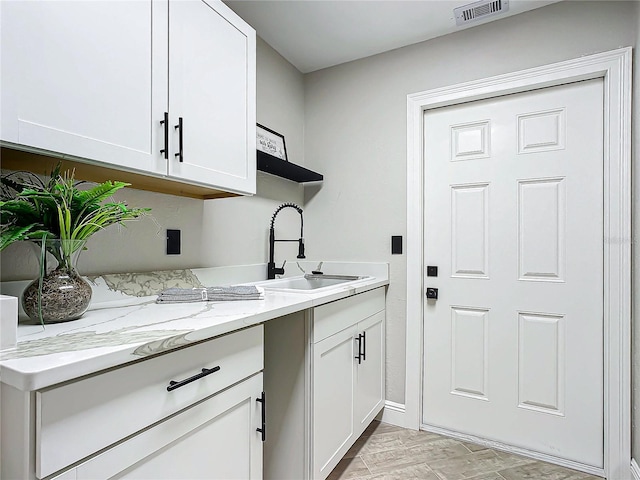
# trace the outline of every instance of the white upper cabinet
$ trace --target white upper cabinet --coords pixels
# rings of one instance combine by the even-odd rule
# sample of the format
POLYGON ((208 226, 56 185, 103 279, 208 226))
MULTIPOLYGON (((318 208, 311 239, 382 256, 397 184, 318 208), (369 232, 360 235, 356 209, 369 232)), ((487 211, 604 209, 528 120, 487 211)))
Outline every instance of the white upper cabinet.
POLYGON ((184 178, 243 192, 255 193, 255 123, 255 51, 255 32, 223 3, 206 0, 172 1, 169 5, 169 111, 172 124, 171 151, 169 162, 169 175, 184 178), (182 118, 182 127, 175 128, 182 118))
POLYGON ((161 44, 166 43, 167 31, 151 27, 162 15, 162 9, 149 0, 120 2, 100 1, 79 2, 75 1, 10 1, 1 3, 1 138, 5 141, 85 158, 123 167, 161 174, 166 170, 156 149, 162 129, 154 119, 161 119, 166 105, 167 73, 166 47, 163 59, 161 44))
POLYGON ((186 182, 239 193, 255 193, 255 32, 219 0, 139 0, 111 1, 0 1, 1 33, 1 91, 0 140, 11 143, 78 157, 92 163, 158 176, 168 176, 186 182), (183 118, 182 145, 180 141, 179 118, 183 118), (164 124, 165 111, 168 119, 166 141, 164 124), (182 148, 183 162, 176 155, 182 148))

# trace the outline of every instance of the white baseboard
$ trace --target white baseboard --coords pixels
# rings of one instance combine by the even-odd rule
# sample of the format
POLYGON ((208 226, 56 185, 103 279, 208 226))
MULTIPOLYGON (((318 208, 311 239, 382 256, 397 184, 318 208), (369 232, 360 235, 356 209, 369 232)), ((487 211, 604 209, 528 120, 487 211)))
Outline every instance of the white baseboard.
POLYGON ((635 480, 640 480, 640 467, 634 458, 632 458, 631 463, 631 469, 632 479, 635 480))
MULTIPOLYGON (((421 424, 420 429, 426 431, 432 432, 460 440, 478 444, 494 449, 524 456, 545 462, 584 472, 605 478, 604 469, 572 461, 518 447, 511 446, 503 443, 453 431, 438 427, 429 425, 421 424)), ((640 480, 639 476, 636 480, 640 480)))
POLYGON ((387 400, 381 416, 380 421, 390 424, 402 427, 407 428, 405 424, 405 405, 387 400))

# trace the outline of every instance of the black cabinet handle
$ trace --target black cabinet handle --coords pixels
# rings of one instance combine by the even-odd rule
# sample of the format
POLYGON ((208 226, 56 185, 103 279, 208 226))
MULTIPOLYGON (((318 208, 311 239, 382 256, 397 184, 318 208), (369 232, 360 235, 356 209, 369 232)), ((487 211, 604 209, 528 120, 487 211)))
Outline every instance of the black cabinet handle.
POLYGON ((358 334, 358 338, 353 339, 358 342, 358 355, 354 358, 358 360, 358 364, 362 364, 361 363, 364 357, 362 351, 362 334, 358 334))
POLYGON ((164 126, 164 148, 160 150, 160 153, 164 154, 164 158, 168 160, 168 138, 169 134, 168 130, 169 124, 168 112, 164 112, 164 119, 159 123, 164 126))
POLYGON ((261 438, 263 442, 266 441, 266 396, 264 391, 263 391, 260 398, 256 398, 256 401, 261 403, 261 428, 257 428, 256 431, 261 433, 261 438))
POLYGON ((173 126, 176 130, 177 128, 179 132, 179 152, 174 155, 179 158, 179 162, 183 162, 183 118, 179 117, 178 125, 173 126))
POLYGON ((194 381, 216 372, 220 370, 220 366, 217 366, 210 369, 203 368, 201 372, 193 376, 181 381, 170 381, 167 387, 167 391, 171 391, 181 387, 194 381))
POLYGON ((366 331, 363 331, 362 336, 362 342, 363 350, 362 357, 363 361, 366 361, 366 331))

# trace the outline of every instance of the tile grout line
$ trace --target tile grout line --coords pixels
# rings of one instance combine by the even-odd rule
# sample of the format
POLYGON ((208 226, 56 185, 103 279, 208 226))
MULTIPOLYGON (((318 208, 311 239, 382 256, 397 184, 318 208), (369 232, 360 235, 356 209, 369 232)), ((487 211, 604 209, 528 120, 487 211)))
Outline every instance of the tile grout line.
POLYGON ((474 453, 474 451, 470 449, 470 448, 466 446, 468 445, 464 445, 466 444, 462 442, 458 442, 467 450, 468 450, 469 453, 474 453))
POLYGON ((369 473, 369 475, 372 475, 371 469, 370 468, 368 464, 367 464, 362 456, 358 455, 358 456, 363 463, 367 469, 369 473))
MULTIPOLYGON (((432 469, 432 471, 437 478, 441 480, 446 480, 448 479, 444 478, 437 473, 437 472, 432 469)), ((429 468, 431 468, 430 466, 429 468)))

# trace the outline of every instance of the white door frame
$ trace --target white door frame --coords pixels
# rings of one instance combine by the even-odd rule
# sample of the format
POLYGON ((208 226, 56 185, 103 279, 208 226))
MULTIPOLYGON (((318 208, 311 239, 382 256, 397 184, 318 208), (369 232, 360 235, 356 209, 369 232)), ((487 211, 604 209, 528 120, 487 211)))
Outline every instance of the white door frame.
POLYGON ((407 292, 406 379, 404 427, 419 429, 421 421, 424 270, 423 234, 424 170, 423 120, 424 110, 595 78, 602 78, 604 91, 604 337, 604 469, 608 479, 627 478, 630 474, 631 444, 631 91, 632 48, 629 47, 544 66, 408 95, 407 100, 407 292))

